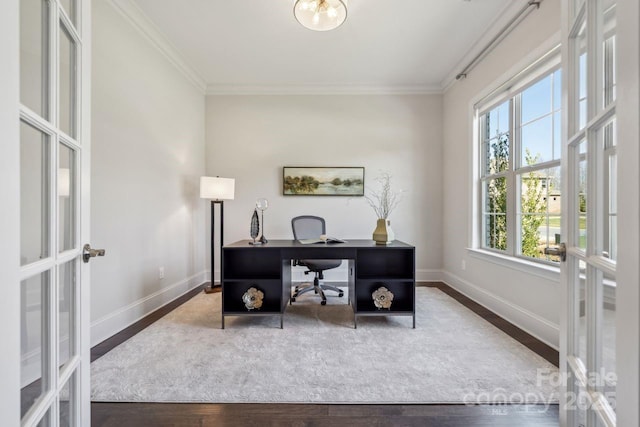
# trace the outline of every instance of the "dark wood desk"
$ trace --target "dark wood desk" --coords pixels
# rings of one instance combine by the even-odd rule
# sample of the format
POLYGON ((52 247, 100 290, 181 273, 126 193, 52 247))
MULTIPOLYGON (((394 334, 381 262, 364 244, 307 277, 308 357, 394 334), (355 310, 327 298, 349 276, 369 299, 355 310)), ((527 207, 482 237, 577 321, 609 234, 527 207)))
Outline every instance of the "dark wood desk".
POLYGON ((244 240, 222 247, 222 328, 224 329, 225 316, 280 316, 280 326, 283 327, 283 315, 291 296, 291 259, 337 259, 348 260, 348 304, 352 307, 354 314, 354 327, 357 328, 357 319, 361 316, 412 316, 415 329, 415 247, 396 240, 390 245, 377 245, 371 240, 349 240, 343 243, 305 245, 293 240, 271 240, 265 245, 254 246, 249 244, 249 240, 244 240), (246 308, 242 298, 245 292, 252 286, 264 293, 262 308, 251 310, 246 308), (383 286, 393 293, 394 299, 389 309, 380 309, 375 306, 372 296, 373 292, 383 286))

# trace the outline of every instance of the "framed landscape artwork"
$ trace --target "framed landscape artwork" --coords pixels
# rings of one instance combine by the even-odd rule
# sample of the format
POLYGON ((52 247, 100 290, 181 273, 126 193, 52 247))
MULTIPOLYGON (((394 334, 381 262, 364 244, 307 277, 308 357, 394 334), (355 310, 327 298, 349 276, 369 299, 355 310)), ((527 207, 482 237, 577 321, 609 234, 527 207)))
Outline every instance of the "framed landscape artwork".
POLYGON ((364 196, 364 167, 283 167, 283 195, 337 196, 364 196))

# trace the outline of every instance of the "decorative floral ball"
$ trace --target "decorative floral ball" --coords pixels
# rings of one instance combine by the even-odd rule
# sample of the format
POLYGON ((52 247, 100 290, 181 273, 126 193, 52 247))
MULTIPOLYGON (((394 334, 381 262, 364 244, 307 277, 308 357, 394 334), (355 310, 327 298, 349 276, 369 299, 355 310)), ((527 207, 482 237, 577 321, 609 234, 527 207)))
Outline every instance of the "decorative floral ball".
POLYGON ((385 287, 381 287, 372 293, 372 297, 375 305, 378 309, 390 309, 391 305, 395 295, 385 287))
POLYGON ((261 308, 263 303, 264 293, 254 287, 251 287, 244 293, 242 299, 245 305, 248 310, 259 309, 261 308))

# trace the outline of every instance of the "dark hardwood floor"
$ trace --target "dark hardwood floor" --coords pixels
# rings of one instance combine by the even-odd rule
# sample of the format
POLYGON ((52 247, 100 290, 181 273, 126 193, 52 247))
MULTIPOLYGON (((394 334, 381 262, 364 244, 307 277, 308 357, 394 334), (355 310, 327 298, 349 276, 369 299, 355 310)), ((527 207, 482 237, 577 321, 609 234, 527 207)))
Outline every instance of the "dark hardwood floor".
POLYGON ((558 426, 558 405, 552 405, 548 408, 541 405, 484 405, 478 406, 456 405, 337 405, 315 404, 143 404, 121 403, 92 403, 92 427, 116 427, 167 426, 184 427, 207 426, 292 426, 340 426, 367 427, 376 426, 473 427, 543 427, 558 426))
MULTIPOLYGON (((106 403, 92 402, 92 427, 121 427, 168 426, 181 427, 204 426, 381 426, 494 427, 529 427, 557 426, 559 422, 558 405, 339 405, 317 404, 171 404, 149 403, 106 403)), ((424 286, 436 287, 541 356, 557 366, 559 358, 558 352, 512 324, 443 283, 425 283, 424 286)), ((203 286, 151 314, 135 324, 92 348, 92 362, 202 291, 203 286)))

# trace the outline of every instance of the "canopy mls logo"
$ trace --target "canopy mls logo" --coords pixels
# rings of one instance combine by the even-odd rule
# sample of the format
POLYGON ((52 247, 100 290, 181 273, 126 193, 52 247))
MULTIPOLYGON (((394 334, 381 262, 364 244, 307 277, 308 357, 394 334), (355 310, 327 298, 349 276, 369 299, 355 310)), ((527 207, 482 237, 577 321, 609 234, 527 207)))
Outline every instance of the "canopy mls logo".
MULTIPOLYGON (((595 409, 595 406, 600 405, 599 401, 593 402, 588 392, 584 387, 580 387, 577 379, 573 378, 570 373, 564 373, 544 368, 546 369, 538 369, 537 376, 537 385, 548 384, 560 390, 567 389, 572 382, 579 391, 568 391, 566 394, 566 409, 585 411, 591 408, 595 409)), ((586 376, 586 384, 589 389, 596 390, 602 394, 611 407, 614 411, 616 407, 616 387, 618 378, 616 372, 608 372, 602 367, 598 372, 589 372, 586 376)))
MULTIPOLYGON (((537 368, 536 385, 541 388, 551 387, 554 391, 546 395, 540 392, 508 392, 503 388, 497 388, 491 391, 478 393, 470 392, 464 396, 463 401, 466 405, 490 404, 498 406, 493 409, 491 413, 507 415, 507 409, 500 409, 499 405, 509 405, 516 404, 527 405, 524 409, 528 412, 545 413, 551 405, 558 403, 561 391, 566 389, 571 380, 570 374, 547 368, 537 368)), ((616 391, 617 377, 616 373, 602 369, 598 372, 592 372, 587 377, 587 386, 591 389, 599 390, 612 407, 615 408, 616 400, 616 391)), ((577 387, 579 392, 566 392, 566 410, 579 410, 583 411, 593 407, 598 403, 593 403, 588 391, 583 388, 577 387)))

